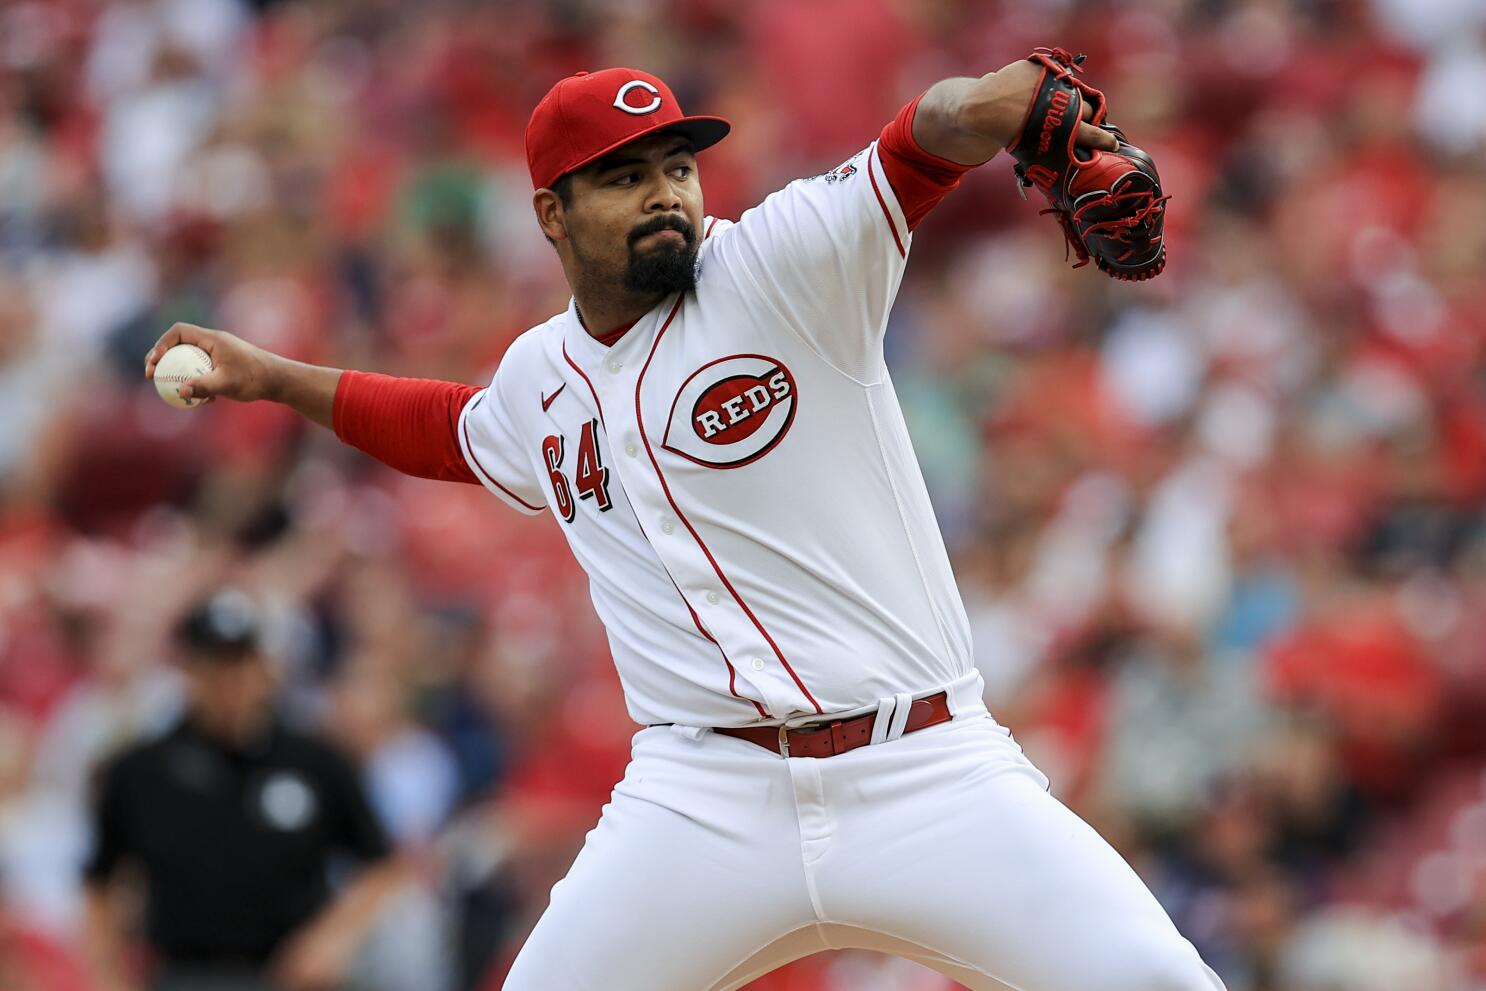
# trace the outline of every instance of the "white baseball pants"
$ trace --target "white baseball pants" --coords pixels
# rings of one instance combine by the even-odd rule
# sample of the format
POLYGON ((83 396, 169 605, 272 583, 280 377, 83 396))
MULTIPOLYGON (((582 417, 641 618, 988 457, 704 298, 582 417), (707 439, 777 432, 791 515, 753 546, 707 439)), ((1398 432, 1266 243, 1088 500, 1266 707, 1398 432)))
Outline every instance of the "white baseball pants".
POLYGON ((1046 779, 981 706, 938 726, 829 758, 784 758, 746 741, 707 732, 693 738, 677 727, 649 727, 635 736, 632 761, 568 875, 552 891, 551 903, 519 955, 504 986, 507 991, 721 991, 736 988, 794 959, 827 949, 854 947, 884 951, 917 960, 977 991, 1221 991, 1223 986, 1126 862, 1090 827, 1046 792, 1046 779))

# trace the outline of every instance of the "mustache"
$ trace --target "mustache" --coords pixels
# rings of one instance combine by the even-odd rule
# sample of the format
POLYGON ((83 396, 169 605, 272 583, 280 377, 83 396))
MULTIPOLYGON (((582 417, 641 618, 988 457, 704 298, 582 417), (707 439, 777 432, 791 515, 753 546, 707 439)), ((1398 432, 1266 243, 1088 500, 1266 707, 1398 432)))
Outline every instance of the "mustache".
POLYGON ((647 236, 668 230, 680 233, 685 239, 688 245, 695 243, 695 229, 685 218, 677 215, 663 215, 646 222, 633 229, 628 236, 628 244, 632 249, 639 240, 647 236))

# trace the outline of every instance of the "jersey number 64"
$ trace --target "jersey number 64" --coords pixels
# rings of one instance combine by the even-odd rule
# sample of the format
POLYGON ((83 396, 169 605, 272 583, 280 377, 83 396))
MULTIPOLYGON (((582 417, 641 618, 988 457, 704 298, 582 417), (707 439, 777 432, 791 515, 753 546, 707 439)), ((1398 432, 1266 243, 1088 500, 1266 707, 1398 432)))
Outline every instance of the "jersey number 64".
MULTIPOLYGON (((593 498, 601 512, 610 510, 613 504, 609 494, 609 469, 603 466, 596 438, 598 420, 592 419, 582 424, 574 481, 580 499, 593 498)), ((565 449, 565 437, 561 435, 548 435, 542 442, 543 457, 553 489, 553 508, 566 523, 575 519, 576 507, 567 479, 562 472, 565 449)))

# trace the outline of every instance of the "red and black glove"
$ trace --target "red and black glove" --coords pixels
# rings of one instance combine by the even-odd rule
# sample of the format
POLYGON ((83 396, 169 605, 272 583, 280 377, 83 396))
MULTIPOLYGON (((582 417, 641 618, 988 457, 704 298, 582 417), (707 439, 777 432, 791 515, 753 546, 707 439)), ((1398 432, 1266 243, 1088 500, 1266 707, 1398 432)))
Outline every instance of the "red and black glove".
POLYGON ((1079 268, 1092 259, 1100 269, 1115 278, 1136 281, 1150 279, 1164 270, 1166 257, 1163 239, 1165 201, 1155 164, 1148 154, 1127 142, 1121 129, 1105 121, 1105 95, 1074 75, 1085 58, 1059 48, 1037 48, 1027 59, 1044 67, 1022 131, 1006 149, 1017 162, 1013 169, 1024 197, 1026 187, 1036 186, 1046 195, 1052 212, 1058 219, 1079 268), (1114 134, 1119 140, 1118 151, 1106 151, 1076 145, 1075 141, 1085 102, 1094 108, 1089 122, 1114 134))

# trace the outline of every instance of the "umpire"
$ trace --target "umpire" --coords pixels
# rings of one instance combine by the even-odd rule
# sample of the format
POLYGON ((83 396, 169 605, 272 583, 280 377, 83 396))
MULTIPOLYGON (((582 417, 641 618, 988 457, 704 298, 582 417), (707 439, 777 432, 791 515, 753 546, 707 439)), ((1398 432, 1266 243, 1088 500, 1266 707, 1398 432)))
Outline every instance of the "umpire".
POLYGON ((357 948, 382 902, 402 881, 352 764, 325 743, 289 730, 275 716, 275 675, 259 647, 259 616, 247 596, 228 589, 199 606, 177 630, 188 689, 187 709, 178 723, 159 739, 136 745, 119 756, 102 777, 95 818, 95 848, 86 866, 88 953, 102 988, 121 991, 142 987, 128 976, 126 897, 118 875, 130 873, 144 882, 144 936, 150 950, 154 991, 315 991, 339 987, 357 948), (327 876, 336 854, 351 854, 362 866, 334 896, 327 876))

